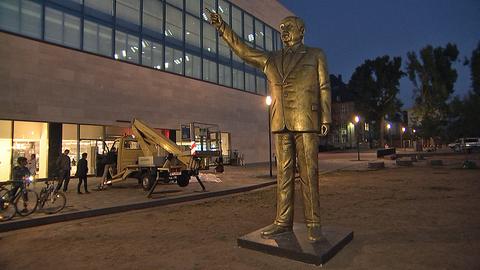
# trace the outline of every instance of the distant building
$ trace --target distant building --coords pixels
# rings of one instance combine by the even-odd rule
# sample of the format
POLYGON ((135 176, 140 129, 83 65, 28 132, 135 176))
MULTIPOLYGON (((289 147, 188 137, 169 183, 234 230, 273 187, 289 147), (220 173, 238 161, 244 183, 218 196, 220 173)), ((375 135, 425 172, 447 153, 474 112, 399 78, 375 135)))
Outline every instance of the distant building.
POLYGON ((328 137, 328 144, 334 147, 345 148, 350 148, 356 146, 356 136, 354 123, 355 111, 354 97, 352 92, 347 88, 347 84, 342 81, 342 76, 330 75, 330 80, 332 92, 332 124, 331 131, 328 137))

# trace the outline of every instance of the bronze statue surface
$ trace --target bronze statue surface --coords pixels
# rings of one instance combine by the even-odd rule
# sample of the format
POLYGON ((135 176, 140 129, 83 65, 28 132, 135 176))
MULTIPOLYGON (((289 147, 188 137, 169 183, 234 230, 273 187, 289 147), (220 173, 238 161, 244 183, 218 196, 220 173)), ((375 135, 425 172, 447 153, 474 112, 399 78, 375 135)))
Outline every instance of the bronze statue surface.
POLYGON ((317 241, 321 236, 318 173, 318 153, 319 133, 322 137, 327 134, 331 120, 331 93, 325 55, 321 49, 308 47, 303 44, 303 38, 305 30, 304 23, 300 18, 292 16, 284 18, 280 25, 282 42, 285 48, 272 52, 261 51, 246 45, 223 20, 219 14, 209 11, 211 22, 234 53, 248 63, 262 70, 266 75, 268 82, 268 87, 272 100, 270 112, 272 134, 274 132, 277 161, 277 211, 274 223, 262 232, 262 237, 270 237, 291 231, 293 226, 294 184, 296 163, 298 162, 301 181, 301 188, 303 197, 305 221, 308 229, 308 237, 310 241, 317 241))

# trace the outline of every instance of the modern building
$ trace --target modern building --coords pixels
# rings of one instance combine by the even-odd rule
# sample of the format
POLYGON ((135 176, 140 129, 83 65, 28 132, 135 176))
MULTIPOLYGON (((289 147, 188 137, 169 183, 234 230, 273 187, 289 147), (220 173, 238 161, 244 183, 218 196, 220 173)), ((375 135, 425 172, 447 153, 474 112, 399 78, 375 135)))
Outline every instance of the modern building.
POLYGON ((16 157, 37 154, 39 178, 52 175, 54 161, 63 149, 71 149, 71 158, 77 160, 81 152, 89 152, 90 168, 95 169, 95 156, 104 150, 103 140, 128 133, 131 119, 136 117, 161 130, 176 141, 181 124, 196 122, 216 124, 222 131, 222 143, 224 155, 236 149, 243 155, 245 164, 268 161, 268 118, 265 102, 267 83, 262 73, 247 65, 230 51, 207 20, 206 8, 218 12, 250 46, 269 51, 281 48, 278 26, 281 19, 293 14, 275 0, 36 0, 1 0, 0 5, 0 133, 0 180, 9 179, 16 157))

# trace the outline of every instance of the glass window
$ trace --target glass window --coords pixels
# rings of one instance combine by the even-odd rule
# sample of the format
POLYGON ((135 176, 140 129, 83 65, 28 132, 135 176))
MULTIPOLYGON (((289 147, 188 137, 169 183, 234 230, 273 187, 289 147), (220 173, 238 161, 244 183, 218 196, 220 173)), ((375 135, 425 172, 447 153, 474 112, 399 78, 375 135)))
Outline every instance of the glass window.
POLYGON ((268 51, 272 51, 273 49, 273 39, 272 30, 269 26, 265 25, 265 49, 268 51))
POLYGON ((166 46, 165 49, 165 62, 164 64, 165 70, 179 74, 183 74, 183 53, 181 50, 175 49, 171 47, 166 46))
POLYGON ((95 0, 84 0, 84 6, 88 9, 90 9, 108 16, 113 16, 113 0, 101 0, 103 1, 95 0))
POLYGON ((41 38, 42 34, 42 17, 41 19, 42 12, 42 8, 41 4, 35 3, 36 2, 21 0, 21 33, 27 36, 41 38))
POLYGON ((264 25, 261 21, 257 20, 255 20, 255 43, 258 47, 263 48, 264 48, 264 36, 265 36, 263 27, 264 25))
POLYGON ((223 0, 218 0, 218 9, 217 11, 222 17, 225 22, 230 23, 230 4, 227 2, 223 0))
MULTIPOLYGON (((173 5, 174 6, 179 7, 177 8, 183 9, 183 0, 167 0, 168 3, 173 5)), ((167 11, 168 13, 168 9, 167 7, 167 11)))
POLYGON ((217 81, 217 66, 216 62, 208 60, 209 59, 203 59, 203 80, 212 82, 216 83, 217 81))
POLYGON ((220 64, 218 65, 219 71, 219 84, 224 85, 230 87, 232 86, 232 82, 231 67, 227 65, 220 64))
POLYGON ((257 93, 262 95, 266 95, 266 81, 264 76, 259 74, 257 74, 256 78, 257 82, 256 80, 257 93))
POLYGON ((0 1, 0 28, 4 29, 5 30, 15 32, 19 32, 19 25, 20 27, 19 19, 19 15, 20 5, 19 0, 15 0, 13 1, 0 1))
POLYGON ((32 154, 35 154, 37 163, 35 170, 37 176, 41 178, 47 177, 48 157, 48 123, 32 122, 14 121, 13 151, 12 166, 17 166, 16 161, 18 157, 25 157, 30 160, 32 154))
POLYGON ((109 27, 101 25, 91 21, 84 19, 84 31, 83 42, 84 50, 87 51, 111 57, 112 53, 112 29, 109 27))
POLYGON ((163 5, 161 1, 157 0, 143 0, 143 26, 144 30, 150 31, 154 33, 159 33, 159 34, 163 32, 163 5))
POLYGON ((137 36, 122 32, 117 30, 115 37, 115 52, 114 56, 116 60, 117 59, 135 63, 139 63, 139 39, 137 36))
POLYGON ((216 49, 217 33, 213 26, 207 22, 203 22, 203 50, 204 52, 212 54, 212 56, 216 54, 216 49))
POLYGON ((140 25, 140 0, 116 0, 116 17, 117 21, 130 23, 136 25, 140 25))
POLYGON ((185 39, 186 45, 192 48, 193 49, 198 49, 198 51, 201 47, 200 40, 200 20, 190 15, 186 14, 185 29, 185 39))
POLYGON ((142 49, 143 47, 142 56, 142 65, 155 68, 158 69, 162 69, 163 67, 163 45, 159 43, 155 42, 146 39, 142 39, 142 49))
POLYGON ((216 12, 217 8, 216 10, 215 4, 215 0, 204 0, 203 3, 203 8, 204 10, 202 10, 202 16, 205 21, 209 21, 209 17, 205 10, 207 8, 208 9, 212 11, 216 12))
POLYGON ((185 5, 186 3, 186 11, 187 11, 194 15, 198 17, 200 13, 200 5, 201 1, 199 0, 186 0, 185 5))
POLYGON ((9 1, 0 1, 0 28, 5 30, 23 34, 30 37, 41 38, 42 34, 41 30, 42 24, 41 18, 42 12, 42 5, 32 1, 24 0, 11 0, 9 1))
POLYGON ((245 90, 249 91, 250 92, 255 92, 255 75, 249 72, 245 72, 245 90))
POLYGON ((80 125, 80 139, 103 139, 103 126, 87 125, 80 125))
POLYGON ((232 69, 233 73, 233 87, 235 88, 242 89, 243 91, 244 87, 244 74, 243 70, 235 68, 232 69))
POLYGON ((166 15, 166 23, 165 36, 168 38, 176 40, 180 42, 184 41, 183 40, 183 16, 181 11, 168 5, 167 4, 166 15))
POLYGON ((12 121, 0 120, 0 182, 3 181, 10 180, 11 164, 12 164, 11 160, 12 142, 12 121))
POLYGON ((241 10, 233 6, 232 7, 232 28, 235 33, 241 37, 243 36, 242 28, 243 24, 242 19, 242 14, 241 10))
POLYGON ((45 12, 45 40, 59 44, 75 48, 80 48, 80 18, 76 17, 48 7, 46 7, 45 12))
POLYGON ((199 56, 188 53, 186 53, 185 58, 185 75, 191 77, 198 78, 196 79, 201 79, 201 59, 199 56))
POLYGON ((246 40, 248 42, 253 43, 255 39, 253 28, 253 17, 245 13, 244 14, 244 40, 246 40))

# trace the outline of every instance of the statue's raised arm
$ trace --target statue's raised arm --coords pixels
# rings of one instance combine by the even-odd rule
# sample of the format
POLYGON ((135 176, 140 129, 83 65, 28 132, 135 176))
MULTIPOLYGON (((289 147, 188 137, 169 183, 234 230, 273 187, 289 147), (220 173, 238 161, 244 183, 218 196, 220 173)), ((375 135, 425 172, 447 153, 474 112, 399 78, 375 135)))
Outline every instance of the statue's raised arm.
POLYGON ((233 52, 245 61, 250 64, 262 70, 263 70, 267 62, 269 56, 267 52, 261 51, 253 48, 244 43, 242 40, 231 28, 222 18, 220 14, 214 12, 207 8, 204 9, 209 13, 210 23, 216 28, 220 35, 223 39, 229 46, 233 52))

